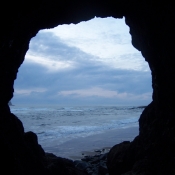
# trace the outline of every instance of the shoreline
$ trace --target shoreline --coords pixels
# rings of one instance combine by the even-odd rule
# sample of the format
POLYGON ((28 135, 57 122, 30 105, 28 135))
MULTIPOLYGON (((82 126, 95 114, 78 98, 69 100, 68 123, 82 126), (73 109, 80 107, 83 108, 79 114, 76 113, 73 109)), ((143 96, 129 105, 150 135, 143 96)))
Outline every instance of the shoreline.
POLYGON ((80 160, 87 156, 93 156, 106 153, 109 152, 110 148, 117 144, 122 142, 125 141, 132 141, 139 133, 139 127, 137 126, 131 126, 133 127, 123 128, 117 129, 94 135, 86 137, 77 138, 66 142, 59 145, 57 145, 55 140, 55 145, 51 146, 53 147, 49 147, 42 145, 42 146, 45 151, 46 152, 55 154, 57 156, 70 159, 73 160, 80 160))

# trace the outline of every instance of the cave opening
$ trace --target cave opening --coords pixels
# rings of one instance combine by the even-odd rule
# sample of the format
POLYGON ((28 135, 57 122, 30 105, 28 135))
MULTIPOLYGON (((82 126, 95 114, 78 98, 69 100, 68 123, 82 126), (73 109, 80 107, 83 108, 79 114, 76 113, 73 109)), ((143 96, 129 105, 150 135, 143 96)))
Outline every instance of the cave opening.
MULTIPOLYGON (((169 174, 175 174, 175 163, 174 159, 175 155, 175 141, 174 136, 175 126, 174 121, 175 112, 174 108, 175 88, 174 76, 175 72, 174 65, 174 42, 175 38, 174 27, 175 26, 174 5, 172 1, 163 2, 151 1, 91 1, 85 1, 81 2, 77 0, 73 1, 36 1, 24 2, 18 0, 14 2, 10 1, 6 3, 2 3, 1 20, 0 55, 1 55, 0 74, 1 83, 0 90, 0 130, 1 146, 2 153, 1 172, 8 174, 25 174, 29 175, 34 174, 45 174, 43 175, 58 174, 70 175, 77 174, 85 174, 77 169, 74 164, 69 161, 68 162, 53 155, 45 153, 40 145, 38 145, 36 134, 31 132, 25 132, 21 121, 9 109, 8 102, 13 98, 13 89, 18 69, 24 60, 24 57, 28 49, 30 39, 36 35, 39 30, 48 28, 52 28, 58 25, 64 24, 77 23, 83 20, 89 20, 95 16, 102 17, 112 16, 116 18, 126 17, 126 23, 130 28, 130 32, 132 36, 132 45, 140 51, 148 63, 151 70, 153 94, 151 103, 144 110, 139 119, 139 135, 131 142, 124 142, 113 147, 108 155, 107 164, 107 168, 103 167, 103 174, 109 173, 110 175, 123 174, 158 174, 162 175, 169 174)), ((43 92, 47 89, 41 89, 41 88, 31 92, 36 96, 43 92)), ((18 89, 24 91, 16 91, 15 97, 20 93, 28 94, 32 91, 26 91, 26 89, 18 89)), ((25 66, 24 62, 21 68, 25 66)))
POLYGON ((18 116, 23 123, 26 131, 34 131, 38 136, 39 142, 46 151, 52 152, 59 156, 68 157, 77 154, 81 151, 96 149, 99 147, 108 147, 124 140, 132 140, 138 133, 138 119, 145 106, 151 101, 151 77, 149 68, 140 52, 133 48, 128 28, 125 23, 124 19, 117 19, 109 18, 95 18, 86 22, 82 22, 78 24, 62 25, 52 29, 40 31, 30 42, 30 46, 25 58, 24 64, 20 67, 17 79, 15 82, 15 92, 12 102, 15 106, 11 107, 12 112, 18 116), (113 135, 116 128, 121 134, 113 135), (120 130, 130 126, 133 130, 120 130), (85 142, 88 137, 91 140, 91 144, 85 142), (69 142, 75 138, 76 142, 69 142), (104 139, 109 141, 104 143, 104 139))

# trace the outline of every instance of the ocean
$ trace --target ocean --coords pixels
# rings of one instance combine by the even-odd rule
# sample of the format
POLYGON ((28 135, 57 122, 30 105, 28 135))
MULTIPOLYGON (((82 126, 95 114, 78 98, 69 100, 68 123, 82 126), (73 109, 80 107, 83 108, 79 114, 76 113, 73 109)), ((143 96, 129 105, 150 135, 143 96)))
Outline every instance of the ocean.
POLYGON ((25 127, 25 132, 32 131, 36 133, 38 137, 38 141, 45 149, 53 147, 58 147, 71 140, 76 139, 84 138, 98 134, 106 133, 117 129, 134 127, 138 127, 138 120, 144 108, 135 106, 31 106, 20 106, 16 105, 11 107, 11 112, 15 114, 23 123, 24 129, 25 127))

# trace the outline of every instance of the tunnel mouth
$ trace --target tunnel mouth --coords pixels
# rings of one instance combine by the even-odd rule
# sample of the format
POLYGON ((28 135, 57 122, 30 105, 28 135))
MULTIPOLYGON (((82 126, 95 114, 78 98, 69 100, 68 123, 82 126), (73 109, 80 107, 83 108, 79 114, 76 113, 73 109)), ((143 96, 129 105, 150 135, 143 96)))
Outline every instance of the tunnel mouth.
MULTIPOLYGON (((174 41, 175 37, 174 30, 175 23, 174 16, 174 7, 173 2, 169 1, 165 3, 153 1, 100 1, 87 1, 82 3, 78 1, 40 1, 27 3, 19 1, 3 3, 0 17, 1 17, 0 56, 1 54, 0 75, 1 80, 0 93, 0 121, 1 128, 0 137, 2 140, 1 148, 2 152, 2 162, 1 167, 6 174, 10 174, 12 170, 16 174, 50 174, 55 170, 59 170, 55 174, 61 173, 70 175, 70 171, 73 175, 77 169, 72 171, 70 167, 75 167, 72 163, 67 170, 67 165, 62 158, 61 162, 66 166, 60 167, 59 165, 60 159, 54 155, 45 153, 41 146, 37 143, 37 136, 31 132, 24 133, 22 122, 9 110, 8 103, 13 96, 13 90, 14 81, 17 76, 18 69, 24 60, 24 57, 28 49, 31 38, 35 36, 39 30, 52 28, 58 25, 75 23, 76 24, 83 20, 89 20, 96 16, 101 17, 112 16, 116 18, 126 17, 126 23, 130 28, 130 33, 132 37, 132 45, 140 51, 148 63, 151 70, 153 94, 152 95, 152 101, 144 110, 139 119, 139 135, 131 142, 123 142, 115 146, 109 153, 107 165, 110 175, 121 174, 170 174, 175 174, 175 164, 174 159, 175 155, 174 124, 174 101, 175 95, 174 91, 175 87, 174 76, 175 72, 174 65, 174 41), (4 16, 4 10, 8 15, 4 16), (57 163, 54 162, 55 158, 57 163)), ((32 91, 33 95, 37 96, 39 91, 45 91, 45 89, 36 89, 32 91)), ((19 75, 17 80, 20 80, 19 75)))
POLYGON ((123 19, 120 20, 109 17, 107 18, 95 18, 89 21, 77 24, 65 25, 61 25, 54 29, 41 31, 31 40, 30 45, 23 64, 20 69, 15 84, 15 89, 14 98, 12 102, 15 106, 11 106, 11 111, 20 118, 23 123, 26 132, 31 131, 35 132, 38 136, 39 142, 45 150, 52 152, 59 156, 67 156, 78 154, 82 151, 99 149, 97 147, 111 147, 117 142, 127 139, 131 141, 138 133, 138 119, 146 105, 150 102, 151 90, 145 88, 145 84, 151 81, 149 69, 140 53, 131 47, 131 40, 128 29, 123 19), (92 140, 83 145, 82 141, 84 137, 84 143, 86 138, 92 140), (106 133, 113 135, 110 139, 106 133), (121 132, 121 136, 115 134, 115 133, 121 132), (115 142, 115 136, 119 138, 115 142), (108 140, 107 144, 103 140, 108 140), (116 84, 118 88, 114 88, 116 84), (126 129, 131 128, 131 130, 126 129))

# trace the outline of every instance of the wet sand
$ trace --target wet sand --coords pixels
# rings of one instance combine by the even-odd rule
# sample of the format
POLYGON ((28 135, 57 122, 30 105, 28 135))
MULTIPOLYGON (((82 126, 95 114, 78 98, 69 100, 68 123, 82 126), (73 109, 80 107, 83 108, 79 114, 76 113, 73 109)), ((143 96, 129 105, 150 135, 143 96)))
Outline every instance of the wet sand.
POLYGON ((125 128, 112 130, 107 132, 90 136, 86 137, 83 137, 71 140, 59 145, 51 147, 44 147, 44 145, 41 146, 43 146, 45 151, 53 153, 58 156, 61 157, 69 158, 70 159, 75 160, 83 158, 85 156, 91 155, 92 156, 96 154, 108 152, 112 146, 123 141, 131 141, 137 136, 139 132, 139 128, 137 127, 132 127, 128 128, 125 128))

